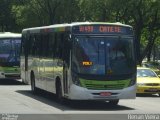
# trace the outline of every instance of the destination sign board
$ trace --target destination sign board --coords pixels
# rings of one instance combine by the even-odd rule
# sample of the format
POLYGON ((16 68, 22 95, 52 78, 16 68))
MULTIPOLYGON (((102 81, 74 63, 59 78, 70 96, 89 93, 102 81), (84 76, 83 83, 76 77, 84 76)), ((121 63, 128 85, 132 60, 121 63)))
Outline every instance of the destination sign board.
POLYGON ((73 33, 76 34, 128 34, 132 35, 133 33, 133 31, 131 27, 120 26, 116 25, 83 25, 79 26, 74 26, 72 30, 73 33))

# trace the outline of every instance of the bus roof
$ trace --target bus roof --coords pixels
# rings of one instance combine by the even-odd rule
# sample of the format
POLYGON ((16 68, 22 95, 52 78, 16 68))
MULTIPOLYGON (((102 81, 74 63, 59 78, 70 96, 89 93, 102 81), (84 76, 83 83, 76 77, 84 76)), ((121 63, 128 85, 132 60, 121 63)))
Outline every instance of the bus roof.
POLYGON ((131 27, 131 26, 124 24, 123 24, 119 22, 112 23, 106 22, 75 22, 71 23, 72 26, 85 25, 91 25, 89 24, 94 25, 98 25, 96 24, 103 25, 116 25, 120 26, 131 27))
POLYGON ((17 33, 5 32, 0 32, 0 38, 17 38, 21 37, 21 34, 17 33))
POLYGON ((38 27, 29 28, 23 29, 22 33, 23 32, 30 31, 31 30, 32 32, 32 30, 36 32, 36 33, 40 31, 39 30, 45 29, 56 28, 70 27, 82 25, 114 25, 126 27, 132 27, 129 25, 123 24, 119 22, 112 23, 104 22, 74 22, 72 23, 68 24, 70 23, 58 24, 53 25, 38 27))

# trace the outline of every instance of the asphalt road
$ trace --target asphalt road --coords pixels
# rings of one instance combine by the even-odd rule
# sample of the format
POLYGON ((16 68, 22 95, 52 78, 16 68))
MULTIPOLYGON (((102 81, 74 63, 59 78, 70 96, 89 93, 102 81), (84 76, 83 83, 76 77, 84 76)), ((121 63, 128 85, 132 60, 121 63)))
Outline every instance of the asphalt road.
POLYGON ((40 119, 51 120, 49 119, 56 120, 90 120, 115 120, 116 118, 127 119, 132 119, 131 115, 140 114, 146 115, 147 114, 157 114, 159 115, 159 119, 157 120, 160 120, 160 98, 158 95, 145 95, 137 96, 137 98, 133 100, 120 100, 119 105, 115 107, 111 106, 105 102, 97 102, 93 101, 93 102, 84 101, 72 102, 68 102, 65 104, 60 104, 56 101, 56 97, 52 94, 43 91, 42 90, 40 94, 34 95, 32 93, 30 87, 30 85, 25 85, 21 83, 21 81, 12 80, 8 79, 9 80, 2 80, 1 78, 0 83, 0 120, 7 120, 4 118, 9 117, 17 117, 18 114, 18 120, 24 119, 22 120, 33 119, 37 119, 42 120, 40 119))

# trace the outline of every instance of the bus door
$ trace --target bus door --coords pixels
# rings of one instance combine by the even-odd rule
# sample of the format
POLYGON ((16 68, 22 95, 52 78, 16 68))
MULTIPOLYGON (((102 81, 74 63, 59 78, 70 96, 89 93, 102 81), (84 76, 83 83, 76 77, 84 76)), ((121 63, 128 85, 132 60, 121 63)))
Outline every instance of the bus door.
POLYGON ((63 66, 63 79, 64 87, 63 85, 64 93, 68 93, 68 69, 67 64, 64 63, 63 66))
POLYGON ((70 57, 71 43, 71 37, 70 39, 68 35, 70 34, 66 34, 64 35, 63 48, 62 54, 63 52, 62 57, 63 55, 63 82, 64 86, 63 84, 64 93, 67 94, 68 94, 69 79, 69 73, 70 61, 70 57))
POLYGON ((39 75, 38 84, 37 82, 38 87, 42 88, 43 89, 47 88, 46 87, 45 81, 44 78, 44 60, 40 58, 39 63, 39 69, 38 67, 39 71, 38 69, 39 73, 38 77, 39 75))

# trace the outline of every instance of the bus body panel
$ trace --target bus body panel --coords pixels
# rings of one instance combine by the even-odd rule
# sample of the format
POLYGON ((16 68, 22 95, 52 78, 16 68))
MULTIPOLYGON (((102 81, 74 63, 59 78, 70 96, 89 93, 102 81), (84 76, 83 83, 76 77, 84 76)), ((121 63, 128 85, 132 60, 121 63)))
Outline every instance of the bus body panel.
POLYGON ((25 70, 25 63, 24 56, 21 55, 20 57, 21 63, 20 61, 21 71, 21 78, 23 83, 29 84, 26 80, 25 75, 26 77, 25 73, 26 75, 25 70))
POLYGON ((29 58, 28 56, 28 71, 25 72, 25 76, 23 78, 27 81, 24 83, 26 83, 30 84, 31 82, 31 72, 35 73, 34 74, 35 80, 35 87, 45 90, 49 92, 56 93, 55 85, 56 77, 60 77, 60 80, 64 79, 63 78, 63 68, 61 66, 57 66, 58 60, 59 59, 54 60, 50 59, 46 59, 34 58, 30 56, 29 58))

